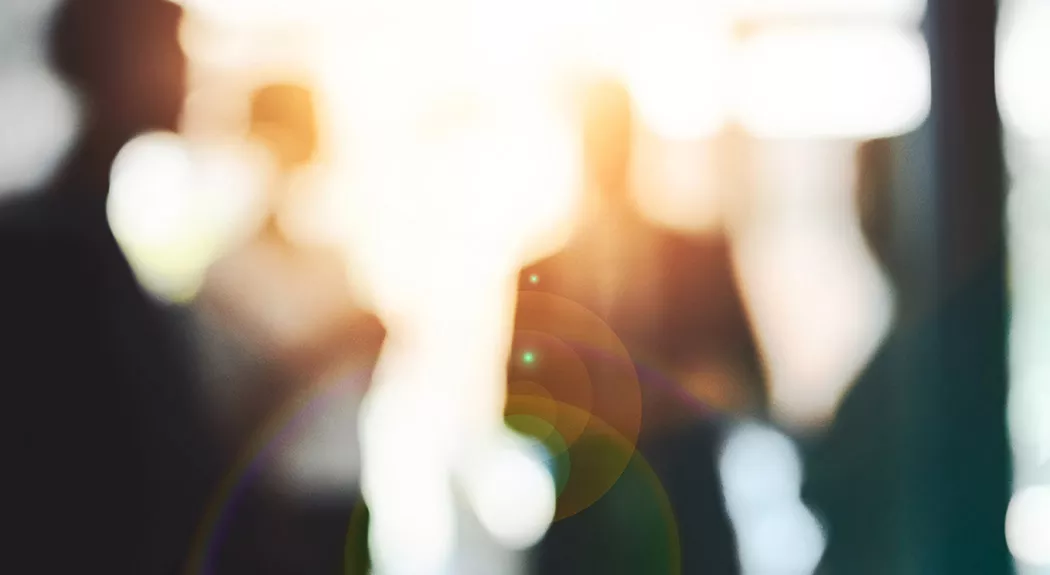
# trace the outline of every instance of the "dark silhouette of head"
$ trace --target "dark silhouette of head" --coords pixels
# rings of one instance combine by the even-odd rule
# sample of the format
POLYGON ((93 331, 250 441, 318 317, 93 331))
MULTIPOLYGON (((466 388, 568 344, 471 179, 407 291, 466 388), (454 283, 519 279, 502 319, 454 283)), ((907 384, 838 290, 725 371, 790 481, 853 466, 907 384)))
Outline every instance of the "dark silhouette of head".
POLYGON ((585 168, 590 178, 599 188, 605 198, 620 201, 626 196, 633 140, 633 115, 630 94, 623 84, 614 80, 603 79, 588 83, 583 91, 582 106, 582 122, 585 168))
POLYGON ((313 96, 309 89, 295 84, 269 84, 257 90, 252 97, 251 108, 251 129, 252 135, 261 139, 274 153, 281 167, 287 169, 302 165, 309 162, 316 152, 318 136, 317 123, 313 96))
POLYGON ((84 108, 84 138, 97 142, 101 137, 110 146, 119 146, 139 133, 151 130, 176 130, 185 93, 186 61, 178 40, 178 31, 183 9, 168 0, 65 0, 56 11, 51 28, 50 57, 52 66, 78 93, 84 108))

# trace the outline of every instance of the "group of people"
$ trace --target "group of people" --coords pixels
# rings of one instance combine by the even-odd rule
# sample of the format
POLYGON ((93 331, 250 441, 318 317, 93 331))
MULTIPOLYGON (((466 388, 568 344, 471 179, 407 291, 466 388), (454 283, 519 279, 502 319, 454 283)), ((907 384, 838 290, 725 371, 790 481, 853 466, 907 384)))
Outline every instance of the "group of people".
MULTIPOLYGON (((265 424, 306 390, 322 387, 335 389, 329 420, 347 420, 348 426, 317 433, 352 455, 354 409, 383 340, 383 327, 350 298, 337 256, 291 243, 275 218, 269 217, 252 240, 215 266, 190 316, 152 300, 140 287, 105 221, 111 161, 126 142, 147 130, 177 131, 187 67, 178 42, 179 7, 165 0, 66 0, 52 24, 51 63, 81 97, 86 115, 77 144, 45 190, 0 207, 0 329, 5 334, 3 371, 8 386, 4 459, 11 503, 5 510, 19 542, 0 562, 10 572, 58 573, 101 569, 114 575, 180 572, 223 477, 265 424)), ((632 463, 598 501, 557 521, 529 561, 539 573, 649 573, 655 564, 679 565, 682 573, 731 574, 741 570, 717 470, 721 436, 735 418, 764 418, 762 365, 733 268, 727 235, 718 229, 698 236, 677 235, 644 220, 632 206, 629 176, 633 122, 629 92, 615 81, 595 81, 581 109, 588 193, 579 227, 563 251, 523 269, 508 383, 528 379, 556 397, 574 372, 557 361, 559 351, 528 327, 576 321, 555 307, 533 305, 540 293, 574 302, 609 328, 629 353, 638 380, 640 421, 632 448, 659 480, 674 519, 674 530, 654 525, 639 505, 637 464, 632 463), (698 401, 674 382, 691 378, 704 386, 746 391, 735 413, 698 401), (675 535, 654 541, 654 528, 675 535)), ((355 505, 352 470, 309 470, 308 447, 282 446, 275 475, 248 486, 222 530, 209 565, 218 573, 343 573, 348 524, 355 505), (324 481, 345 487, 319 490, 324 481)), ((309 90, 277 84, 257 92, 253 105, 253 133, 269 145, 285 174, 308 162, 317 143, 309 90)), ((625 399, 614 394, 616 369, 599 355, 585 360, 590 386, 589 404, 577 408, 605 409, 611 424, 625 399)), ((586 461, 601 461, 601 432, 583 431, 570 452, 570 468, 586 483, 586 461)), ((271 197, 279 204, 290 188, 278 179, 271 197)))

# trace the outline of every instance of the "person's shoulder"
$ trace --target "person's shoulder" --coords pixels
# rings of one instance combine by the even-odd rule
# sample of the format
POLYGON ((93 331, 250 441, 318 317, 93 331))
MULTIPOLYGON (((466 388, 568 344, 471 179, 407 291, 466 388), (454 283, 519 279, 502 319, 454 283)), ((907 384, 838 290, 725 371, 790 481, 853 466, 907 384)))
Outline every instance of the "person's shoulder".
POLYGON ((39 235, 49 230, 48 221, 53 213, 52 202, 45 196, 38 192, 7 192, 0 201, 0 234, 5 238, 13 238, 19 235, 28 236, 39 235))
POLYGON ((39 290, 52 291, 75 285, 82 286, 90 277, 94 277, 102 265, 98 252, 97 243, 69 224, 59 205, 47 196, 29 194, 0 201, 0 260, 3 264, 3 281, 0 289, 8 293, 22 291, 28 296, 39 290))
POLYGON ((65 238, 51 205, 47 198, 34 195, 23 195, 4 199, 0 204, 0 254, 10 277, 14 268, 53 259, 53 255, 69 251, 76 248, 77 242, 65 238))

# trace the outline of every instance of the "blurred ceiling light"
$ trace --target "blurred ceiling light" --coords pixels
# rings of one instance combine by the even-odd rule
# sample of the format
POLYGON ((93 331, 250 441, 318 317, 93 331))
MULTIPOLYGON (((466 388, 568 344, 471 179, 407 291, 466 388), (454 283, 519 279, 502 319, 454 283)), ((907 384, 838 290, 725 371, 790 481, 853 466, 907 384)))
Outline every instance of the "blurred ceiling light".
POLYGON ((741 18, 754 19, 774 19, 782 17, 806 18, 811 20, 815 18, 829 19, 833 18, 864 19, 870 21, 880 19, 890 19, 905 23, 918 23, 922 18, 926 9, 927 0, 721 0, 730 4, 735 15, 741 18))
POLYGON ((1020 490, 1013 498, 1010 504, 1006 520, 1006 537, 1010 550, 1017 559, 1032 566, 1050 566, 1050 486, 1035 486, 1020 490))
POLYGON ((74 140, 79 113, 77 102, 72 94, 43 64, 30 62, 0 70, 0 182, 0 192, 15 189, 26 189, 38 186, 50 175, 74 140))
POLYGON ((207 154, 195 153, 180 137, 168 133, 153 133, 136 138, 122 149, 112 168, 111 188, 107 206, 110 225, 139 280, 148 291, 168 301, 185 302, 192 298, 199 288, 206 270, 225 246, 248 233, 256 191, 261 189, 262 168, 232 149, 219 149, 207 154))
POLYGON ((732 29, 730 20, 715 4, 686 0, 654 0, 632 14, 633 42, 625 64, 625 75, 642 120, 653 132, 670 140, 694 140, 716 133, 726 121, 728 101, 727 87, 730 80, 730 60, 732 29))
POLYGON ((1009 18, 1002 24, 997 77, 999 99, 1005 124, 1023 135, 1033 138, 1050 138, 1050 74, 1046 73, 1048 55, 1050 51, 1050 2, 1017 2, 1009 18))
POLYGON ((895 135, 914 129, 926 118, 930 105, 930 67, 927 48, 919 31, 906 32, 892 27, 860 26, 794 28, 760 33, 744 41, 739 53, 740 93, 738 114, 746 128, 761 138, 871 138, 895 135))

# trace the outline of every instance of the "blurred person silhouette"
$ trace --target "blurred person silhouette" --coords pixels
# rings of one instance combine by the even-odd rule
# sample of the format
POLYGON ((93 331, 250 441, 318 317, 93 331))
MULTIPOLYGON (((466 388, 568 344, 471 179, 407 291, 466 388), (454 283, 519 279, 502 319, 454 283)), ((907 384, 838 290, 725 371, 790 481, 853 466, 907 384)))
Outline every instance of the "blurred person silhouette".
MULTIPOLYGON (((900 490, 902 443, 910 432, 900 426, 901 385, 908 385, 904 372, 893 367, 914 344, 911 334, 897 326, 891 333, 843 399, 828 429, 806 438, 809 450, 803 496, 822 517, 828 536, 828 543, 819 573, 854 573, 877 574, 899 572, 894 550, 900 537, 895 522, 902 512, 897 494, 900 490)), ((860 205, 862 231, 877 260, 887 272, 893 285, 901 287, 904 263, 893 257, 890 215, 892 159, 888 140, 867 142, 858 152, 860 165, 856 198, 860 205)), ((914 314, 913 298, 905 297, 899 300, 898 317, 914 314)), ((913 292, 909 289, 899 295, 907 296, 913 292)))
MULTIPOLYGON (((950 378, 938 372, 946 347, 963 345, 968 353, 951 359, 970 367, 983 389, 994 390, 993 378, 1002 376, 987 371, 988 363, 1004 365, 1005 352, 1000 347, 982 347, 966 330, 968 321, 982 322, 980 329, 994 334, 995 318, 988 312, 1002 288, 990 265, 962 282, 963 286, 933 287, 926 273, 923 248, 914 238, 915 229, 899 215, 901 196, 917 192, 902 185, 898 175, 912 159, 908 138, 874 140, 861 147, 858 195, 865 238, 896 289, 898 303, 893 329, 842 401, 829 427, 808 438, 804 499, 821 515, 827 534, 827 547, 818 573, 871 575, 930 571, 929 556, 937 546, 921 535, 929 534, 931 507, 935 507, 940 531, 957 530, 967 533, 968 541, 954 541, 953 557, 975 553, 986 558, 1007 552, 1002 528, 1007 492, 974 491, 970 480, 993 481, 1005 475, 1009 464, 1004 425, 1000 426, 1005 401, 967 391, 962 396, 960 382, 969 374, 958 366, 950 378), (930 444, 944 439, 944 413, 967 413, 966 431, 956 430, 952 450, 930 444), (939 377, 954 393, 951 404, 923 405, 939 377), (965 464, 956 471, 967 475, 967 481, 931 472, 950 456, 965 464), (951 498, 953 505, 945 505, 933 489, 951 498), (939 514, 955 515, 950 526, 939 514), (945 298, 937 308, 936 297, 945 298), (935 292, 943 289, 950 297, 935 292)), ((974 573, 997 572, 986 564, 959 564, 974 573)), ((981 265, 978 249, 962 254, 981 265)), ((907 215, 925 227, 928 221, 907 215)), ((974 228, 975 238, 985 232, 974 228)), ((950 244, 945 250, 960 249, 950 244)))
POLYGON ((301 195, 316 191, 303 187, 319 145, 314 96, 306 85, 275 83, 258 88, 251 96, 249 138, 265 147, 277 167, 265 193, 266 213, 256 235, 211 266, 196 302, 207 383, 229 459, 233 460, 291 406, 299 421, 269 454, 262 473, 228 527, 219 564, 221 573, 340 573, 348 522, 357 496, 356 413, 383 340, 383 329, 376 318, 364 312, 354 298, 342 258, 337 248, 299 242, 286 217, 301 195))
MULTIPOLYGON (((993 287, 988 274, 978 276, 940 310, 933 307, 934 293, 918 264, 922 248, 912 239, 906 248, 901 245, 902 227, 910 224, 896 221, 902 187, 893 174, 903 160, 899 141, 884 139, 866 142, 859 151, 859 183, 856 194, 864 236, 897 293, 897 307, 892 330, 841 402, 829 427, 806 438, 807 456, 803 497, 821 517, 827 534, 827 547, 818 573, 872 575, 915 572, 914 564, 928 551, 921 539, 907 532, 922 530, 923 508, 934 496, 918 491, 913 469, 939 456, 927 446, 928 438, 940 432, 929 416, 918 418, 923 390, 939 377, 936 368, 941 345, 957 337, 961 317, 986 318, 965 307, 966 299, 993 287)), ((979 544, 990 550, 992 539, 1002 540, 1001 522, 982 523, 974 518, 989 511, 986 505, 995 498, 990 493, 984 501, 964 500, 958 511, 967 515, 962 523, 987 531, 979 544)), ((975 451, 990 443, 988 431, 975 426, 967 446, 975 451)), ((1001 350, 973 349, 967 361, 980 362, 1001 350)), ((974 476, 993 475, 999 471, 993 465, 983 470, 973 466, 964 472, 974 476)), ((942 477, 940 489, 951 492, 958 482, 942 477)), ((981 409, 1002 410, 1002 404, 982 401, 981 409)))
POLYGON ((16 535, 1 561, 5 572, 59 573, 84 571, 120 574, 173 573, 181 567, 213 477, 210 430, 205 425, 187 347, 172 315, 143 293, 107 225, 106 206, 111 164, 125 142, 148 130, 176 130, 184 93, 185 62, 177 37, 182 9, 165 0, 68 0, 59 6, 51 25, 50 63, 80 98, 83 114, 79 140, 54 179, 39 193, 21 197, 0 208, 0 298, 5 416, 5 488, 9 502, 3 519, 16 535))
POLYGON ((860 187, 865 234, 896 288, 898 302, 892 332, 842 402, 832 424, 812 446, 805 495, 825 519, 829 542, 820 573, 870 575, 897 573, 1003 574, 1016 572, 1003 524, 1010 505, 1011 483, 1007 385, 1008 381, 1009 285, 1005 207, 1007 181, 1003 156, 1002 125, 996 102, 996 1, 966 3, 932 2, 927 16, 934 87, 930 122, 910 135, 867 143, 862 151, 860 187))
MULTIPOLYGON (((544 387, 557 399, 561 388, 577 385, 565 378, 581 377, 547 336, 560 334, 537 334, 533 325, 575 321, 557 305, 547 308, 533 294, 553 295, 579 304, 600 318, 624 344, 641 382, 641 426, 637 449, 662 482, 679 525, 682 574, 725 574, 739 572, 734 536, 722 498, 716 462, 724 428, 722 417, 700 405, 698 398, 745 397, 716 407, 761 412, 760 369, 754 341, 735 277, 726 235, 719 230, 693 237, 677 235, 645 222, 633 207, 629 192, 633 121, 630 94, 621 84, 603 79, 585 89, 583 124, 585 164, 591 182, 583 222, 563 251, 524 270, 520 277, 514 353, 510 368, 510 397, 514 398, 516 381, 530 381, 544 387)), ((666 573, 661 543, 651 535, 663 529, 658 515, 647 514, 637 505, 639 480, 628 471, 593 507, 555 523, 535 554, 538 573, 666 573)), ((611 414, 623 413, 631 399, 615 392, 615 361, 576 350, 586 365, 591 396, 578 407, 611 414)), ((569 460, 589 460, 586 432, 569 453, 569 460)), ((570 463, 572 471, 586 475, 589 471, 570 463)))

